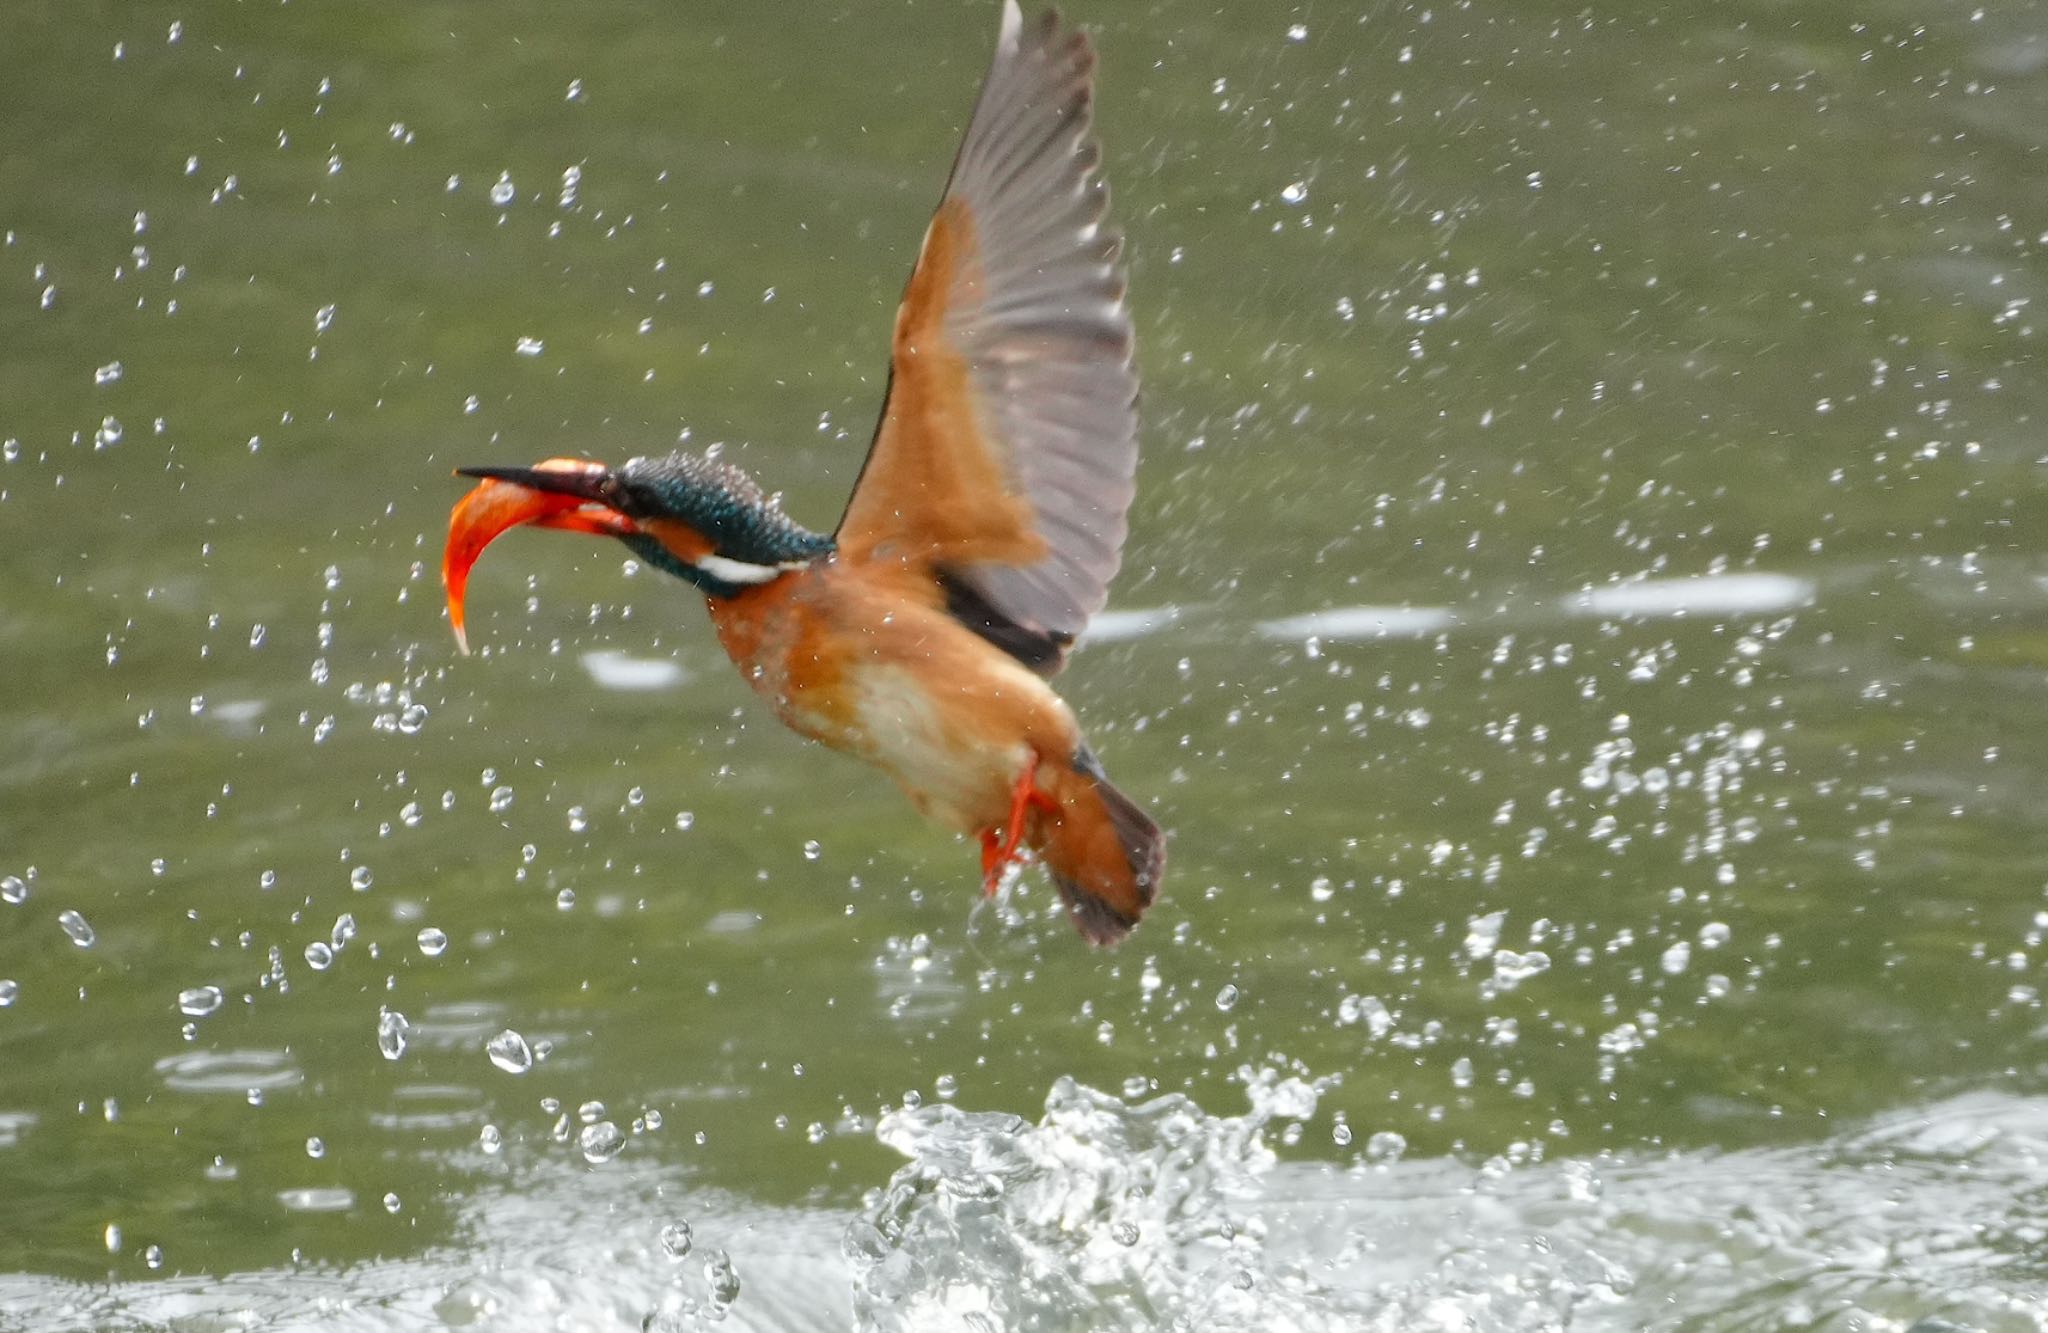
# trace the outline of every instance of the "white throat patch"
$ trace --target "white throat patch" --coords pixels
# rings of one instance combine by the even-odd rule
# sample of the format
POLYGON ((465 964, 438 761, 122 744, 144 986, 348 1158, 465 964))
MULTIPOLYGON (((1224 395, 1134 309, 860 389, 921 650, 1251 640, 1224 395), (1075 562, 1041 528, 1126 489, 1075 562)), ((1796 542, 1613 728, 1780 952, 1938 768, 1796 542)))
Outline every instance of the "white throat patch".
POLYGON ((754 585, 769 582, 786 572, 803 567, 804 562, 786 562, 775 565, 763 565, 735 560, 715 554, 705 554, 694 559, 691 564, 721 582, 736 585, 754 585))

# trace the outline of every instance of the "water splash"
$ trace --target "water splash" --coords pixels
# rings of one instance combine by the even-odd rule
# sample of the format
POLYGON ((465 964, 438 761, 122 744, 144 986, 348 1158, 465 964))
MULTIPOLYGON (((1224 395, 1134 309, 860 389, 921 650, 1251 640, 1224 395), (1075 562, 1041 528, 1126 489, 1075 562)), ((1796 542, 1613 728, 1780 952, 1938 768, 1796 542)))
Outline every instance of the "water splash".
POLYGON ((1243 1117, 1212 1117, 1186 1096, 1172 1093, 1133 1105, 1064 1077, 1053 1086, 1038 1125, 1008 1114, 965 1111, 943 1104, 890 1112, 878 1124, 877 1137, 910 1159, 848 1229, 843 1247, 856 1272, 855 1305, 860 1327, 881 1330, 1006 1327, 1337 1329, 1356 1326, 1357 1310, 1263 1247, 1263 1224, 1250 1204, 1275 1160, 1262 1135, 1269 1122, 1311 1116, 1319 1089, 1297 1078, 1242 1071, 1253 1106, 1243 1117))

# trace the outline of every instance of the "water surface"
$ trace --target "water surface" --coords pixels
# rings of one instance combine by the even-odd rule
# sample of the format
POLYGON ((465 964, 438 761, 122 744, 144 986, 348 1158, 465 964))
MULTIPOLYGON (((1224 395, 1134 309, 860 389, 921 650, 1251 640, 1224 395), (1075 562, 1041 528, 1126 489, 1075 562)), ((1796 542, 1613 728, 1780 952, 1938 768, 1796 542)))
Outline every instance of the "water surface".
POLYGON ((30 6, 0 53, 0 669, 0 1296, 32 1326, 219 1325, 357 1324, 868 1326, 1227 1327, 1283 1310, 1301 1327, 2042 1327, 2041 973, 2048 580, 2038 317, 2048 277, 2048 55, 2037 6, 1690 5, 1614 13, 1468 5, 1072 7, 1099 35, 1106 162, 1130 245, 1146 399, 1140 499, 1112 613, 1062 681, 1114 774, 1173 830, 1167 898, 1118 952, 1084 948, 1036 876, 979 905, 973 847, 932 830, 863 769, 782 733, 723 661, 688 593, 601 544, 526 533, 494 547, 471 589, 473 659, 455 655, 433 573, 457 464, 721 445, 814 527, 833 522, 872 426, 892 308, 988 52, 990 7, 890 3, 789 14, 753 5, 30 6))

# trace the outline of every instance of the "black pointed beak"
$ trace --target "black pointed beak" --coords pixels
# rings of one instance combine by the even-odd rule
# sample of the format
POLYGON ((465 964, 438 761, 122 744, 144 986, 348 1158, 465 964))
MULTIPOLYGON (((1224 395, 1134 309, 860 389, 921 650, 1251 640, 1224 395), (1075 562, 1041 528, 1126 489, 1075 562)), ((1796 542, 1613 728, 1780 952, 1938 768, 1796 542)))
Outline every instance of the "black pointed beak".
POLYGON ((599 464, 568 460, 550 460, 550 464, 534 467, 486 466, 455 468, 455 475, 508 482, 539 492, 565 495, 599 503, 610 504, 615 496, 612 472, 599 464))

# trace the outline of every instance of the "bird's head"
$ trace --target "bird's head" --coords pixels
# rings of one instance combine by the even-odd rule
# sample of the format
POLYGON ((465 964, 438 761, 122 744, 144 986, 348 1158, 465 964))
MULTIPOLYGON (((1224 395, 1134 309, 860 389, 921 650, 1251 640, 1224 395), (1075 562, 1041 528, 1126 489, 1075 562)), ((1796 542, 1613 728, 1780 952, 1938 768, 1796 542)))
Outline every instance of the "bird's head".
POLYGON ((648 563, 691 582, 712 597, 729 597, 809 564, 833 550, 832 538, 803 529, 782 513, 778 503, 737 467, 711 458, 677 453, 657 458, 636 458, 615 469, 587 460, 555 458, 530 467, 465 467, 456 471, 480 482, 453 510, 443 566, 452 626, 465 653, 464 592, 470 568, 491 540, 517 526, 537 526, 616 537, 648 563))

